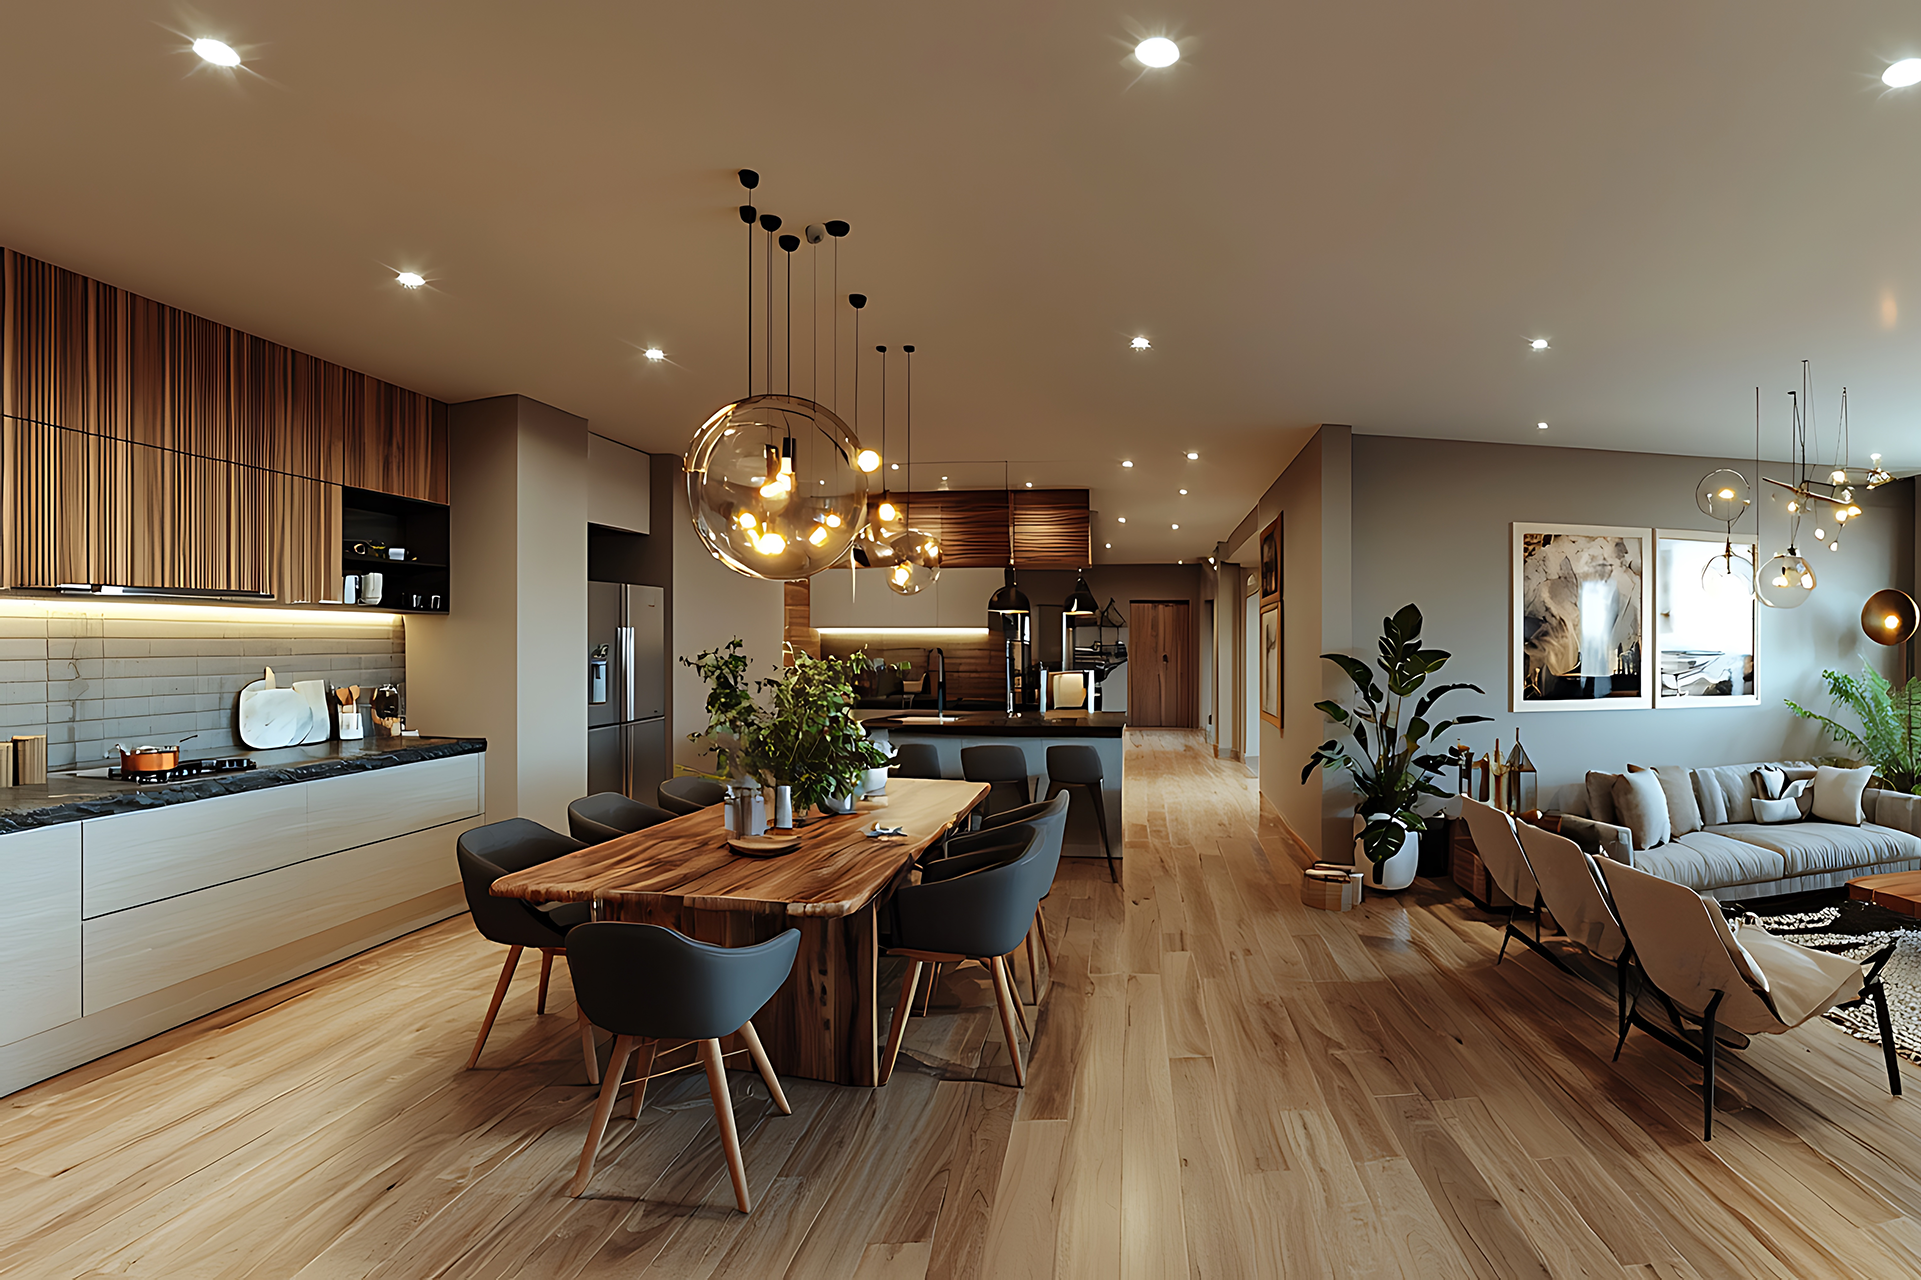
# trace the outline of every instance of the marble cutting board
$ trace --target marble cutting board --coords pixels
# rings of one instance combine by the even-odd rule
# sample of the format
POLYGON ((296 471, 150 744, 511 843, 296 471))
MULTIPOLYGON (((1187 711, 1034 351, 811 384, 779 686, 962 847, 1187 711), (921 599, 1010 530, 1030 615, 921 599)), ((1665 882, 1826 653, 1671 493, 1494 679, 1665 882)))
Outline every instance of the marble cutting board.
POLYGON ((302 743, 311 727, 312 712, 304 695, 295 689, 276 687, 273 670, 267 667, 264 680, 251 682, 239 693, 238 734, 244 744, 255 749, 278 748, 302 743))
POLYGON ((311 718, 308 731, 302 740, 303 744, 322 742, 328 740, 331 730, 331 721, 327 706, 326 685, 323 680, 295 681, 291 688, 301 694, 308 706, 311 718))

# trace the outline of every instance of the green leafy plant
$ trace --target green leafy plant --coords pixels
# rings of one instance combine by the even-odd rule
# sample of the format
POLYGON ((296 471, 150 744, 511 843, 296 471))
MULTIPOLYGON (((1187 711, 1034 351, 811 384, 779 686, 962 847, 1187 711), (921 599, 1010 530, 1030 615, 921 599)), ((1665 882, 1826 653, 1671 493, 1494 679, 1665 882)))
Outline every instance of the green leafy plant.
POLYGON ((1876 773, 1894 789, 1914 794, 1921 769, 1917 769, 1915 745, 1915 720, 1921 695, 1921 679, 1911 678, 1905 687, 1897 689, 1871 667, 1865 667, 1860 678, 1824 669, 1822 675, 1833 702, 1851 710, 1862 724, 1859 734, 1832 718, 1806 709, 1791 700, 1783 700, 1799 717, 1820 721, 1827 736, 1849 749, 1854 758, 1873 765, 1876 773))
POLYGON ((1317 768, 1346 770, 1358 790, 1357 811, 1366 821, 1360 836, 1363 851, 1374 865, 1374 881, 1380 883, 1385 862, 1400 850, 1407 832, 1426 829, 1415 807, 1422 796, 1444 797, 1448 794, 1432 782, 1433 775, 1450 762, 1443 753, 1421 749, 1460 725, 1488 721, 1488 715, 1463 715, 1433 723, 1427 718, 1441 697, 1458 690, 1484 691, 1473 683, 1443 683, 1421 692, 1428 678, 1450 661, 1450 652, 1421 647, 1422 614, 1411 602, 1384 621, 1379 645, 1381 681, 1367 664, 1346 654, 1323 654, 1323 658, 1338 665, 1354 683, 1359 703, 1352 708, 1330 700, 1315 704, 1331 722, 1347 732, 1352 745, 1332 737, 1313 753, 1301 776, 1304 784, 1317 768))
POLYGON ((724 646, 680 661, 696 671, 708 685, 708 729, 688 737, 709 744, 724 779, 754 778, 771 785, 789 785, 797 814, 818 803, 857 792, 867 770, 887 764, 887 753, 865 733, 855 716, 854 677, 869 668, 864 652, 841 658, 817 658, 783 645, 787 662, 775 677, 750 682, 743 642, 737 637, 724 646))

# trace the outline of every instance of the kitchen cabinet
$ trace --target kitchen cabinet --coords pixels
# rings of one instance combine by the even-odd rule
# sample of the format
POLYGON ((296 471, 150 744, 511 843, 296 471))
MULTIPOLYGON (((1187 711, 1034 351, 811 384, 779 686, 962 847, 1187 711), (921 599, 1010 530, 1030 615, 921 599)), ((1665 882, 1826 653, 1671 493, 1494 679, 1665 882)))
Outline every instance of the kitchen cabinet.
POLYGON ((4 875, 8 893, 0 904, 0 973, 5 974, 6 998, 0 1001, 0 1045, 10 1044, 68 1023, 81 1017, 81 843, 78 823, 0 836, 0 875, 4 875))
POLYGON ((1004 571, 999 568, 944 569, 936 583, 913 596, 901 596, 888 589, 883 570, 854 570, 857 583, 849 584, 849 571, 842 566, 814 576, 809 583, 809 623, 814 628, 867 628, 986 627, 988 597, 1004 583, 1004 571))
POLYGON ((651 458, 644 452, 591 433, 588 437, 588 518, 588 523, 645 535, 650 531, 651 458))
MULTIPOLYGON (((81 915, 91 918, 186 894, 307 859, 313 853, 308 836, 308 790, 323 783, 270 788, 161 807, 151 811, 108 816, 85 821, 85 886, 81 915)), ((382 770, 370 775, 401 774, 403 770, 382 770)))
POLYGON ((934 587, 937 592, 937 625, 944 627, 984 627, 988 625, 987 603, 991 596, 1004 585, 1005 573, 1001 567, 985 568, 966 568, 944 569, 934 587))
POLYGON ((342 601, 343 487, 296 476, 277 476, 277 535, 272 583, 276 598, 282 603, 295 604, 342 601))

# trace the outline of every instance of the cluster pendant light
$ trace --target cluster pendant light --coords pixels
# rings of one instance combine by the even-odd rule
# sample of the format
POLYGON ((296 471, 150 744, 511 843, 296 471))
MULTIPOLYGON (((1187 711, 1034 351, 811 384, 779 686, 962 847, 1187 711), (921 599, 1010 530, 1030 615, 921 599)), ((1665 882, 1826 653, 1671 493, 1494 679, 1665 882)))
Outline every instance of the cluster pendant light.
MULTIPOLYGON (((898 513, 902 528, 888 540, 893 563, 887 573, 887 582, 890 589, 903 596, 916 594, 939 579, 941 556, 938 540, 908 523, 910 513, 902 508, 898 513)), ((907 469, 910 491, 912 481, 912 359, 915 348, 912 344, 902 347, 907 359, 907 443, 906 447, 907 469)))
MULTIPOLYGON (((697 431, 684 459, 692 519, 698 535, 717 559, 743 575, 774 580, 800 579, 819 572, 846 556, 865 515, 870 473, 880 467, 880 455, 862 448, 856 436, 832 409, 792 392, 791 257, 802 241, 790 233, 777 241, 787 257, 786 391, 774 393, 773 248, 782 219, 748 205, 739 208, 748 233, 747 331, 747 396, 718 408, 697 431), (764 392, 753 392, 753 251, 756 225, 766 236, 766 276, 764 392)), ((741 184, 750 191, 758 187, 759 175, 742 169, 741 184)), ((837 238, 846 232, 846 223, 831 223, 825 228, 837 238)), ((819 243, 811 227, 808 240, 819 243)))
MULTIPOLYGON (((1795 471, 1791 482, 1762 477, 1764 483, 1788 491, 1789 544, 1757 570, 1754 591, 1763 604, 1776 608, 1797 608, 1816 588, 1816 573, 1797 547, 1804 519, 1812 525, 1814 541, 1838 552, 1843 527, 1864 513, 1854 500, 1846 388, 1842 389, 1834 464, 1825 479, 1816 479, 1808 458, 1813 427, 1813 392, 1810 363, 1802 361, 1802 387, 1798 393, 1790 392, 1792 433, 1790 459, 1795 471)), ((1872 467, 1862 478, 1863 487, 1873 489, 1893 479, 1880 465, 1880 454, 1874 454, 1872 467)))

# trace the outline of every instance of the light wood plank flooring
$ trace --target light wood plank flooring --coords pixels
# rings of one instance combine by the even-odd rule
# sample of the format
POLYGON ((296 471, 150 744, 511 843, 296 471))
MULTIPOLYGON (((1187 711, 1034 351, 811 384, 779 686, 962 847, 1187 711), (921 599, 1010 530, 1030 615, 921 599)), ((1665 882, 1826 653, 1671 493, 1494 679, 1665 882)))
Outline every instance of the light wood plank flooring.
POLYGON ((1047 905, 1058 968, 1045 975, 1028 1089, 1015 1091, 989 988, 978 969, 943 976, 930 1016, 913 1022, 894 1081, 878 1092, 789 1081, 793 1116, 778 1116, 758 1082, 737 1073, 734 1093, 756 1210, 735 1214, 703 1080, 695 1073, 657 1085, 639 1122, 616 1117, 587 1199, 563 1196, 594 1097, 581 1068, 563 961, 547 1017, 533 1015, 534 962, 527 961, 477 1072, 461 1070, 500 960, 462 918, 436 926, 0 1102, 0 1275, 194 1277, 965 1277, 1394 1276, 1818 1277, 1921 1275, 1921 1075, 1908 1101, 1889 1100, 1878 1052, 1821 1023, 1724 1057, 1723 1109, 1712 1145, 1700 1142, 1693 1067, 1641 1035, 1613 1066, 1610 997, 1575 985, 1529 953, 1494 967, 1495 928, 1462 897, 1425 884, 1343 916, 1300 907, 1298 856, 1238 766, 1214 761, 1194 735, 1147 731, 1130 744, 1127 884, 1115 889, 1098 862, 1070 862, 1047 905))

